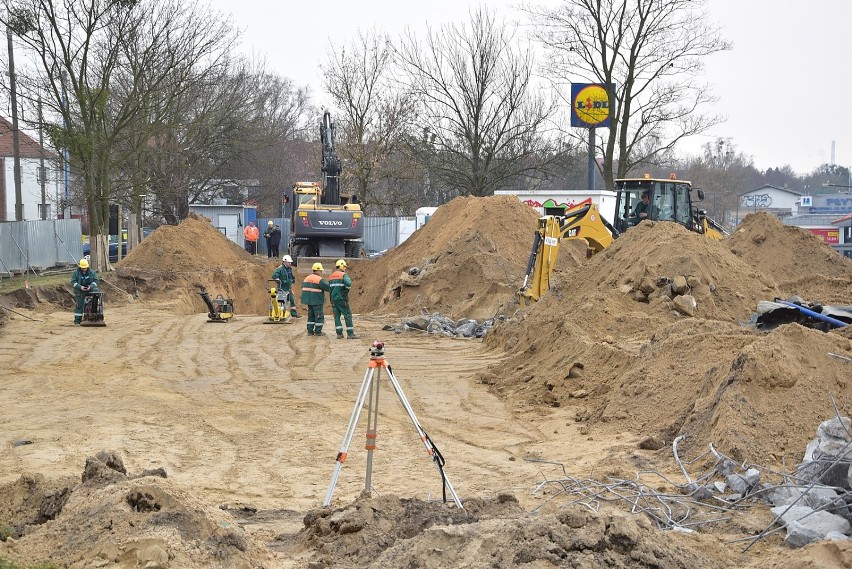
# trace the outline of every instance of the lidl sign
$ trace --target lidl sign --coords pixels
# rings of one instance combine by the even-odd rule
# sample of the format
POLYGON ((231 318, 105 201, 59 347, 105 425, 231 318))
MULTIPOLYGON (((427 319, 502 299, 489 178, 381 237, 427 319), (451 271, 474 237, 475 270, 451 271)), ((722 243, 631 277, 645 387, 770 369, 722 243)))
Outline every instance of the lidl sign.
MULTIPOLYGON (((571 118, 571 126, 583 128, 606 127, 610 126, 611 113, 614 109, 614 105, 610 102, 606 86, 605 84, 572 83, 571 88, 571 99, 572 103, 571 118)), ((611 84, 610 89, 614 92, 615 86, 611 84)))

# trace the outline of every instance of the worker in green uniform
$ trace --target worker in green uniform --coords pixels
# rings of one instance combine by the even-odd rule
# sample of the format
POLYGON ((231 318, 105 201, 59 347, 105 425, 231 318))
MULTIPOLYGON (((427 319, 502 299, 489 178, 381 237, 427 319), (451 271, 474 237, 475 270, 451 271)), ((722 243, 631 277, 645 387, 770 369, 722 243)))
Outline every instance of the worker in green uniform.
POLYGON ((329 280, 330 292, 329 294, 332 306, 337 337, 339 340, 344 338, 341 316, 343 316, 346 326, 346 332, 349 339, 356 339, 360 337, 355 334, 352 319, 352 315, 349 303, 349 293, 352 284, 351 277, 346 273, 347 265, 346 261, 342 259, 335 262, 336 270, 330 275, 329 280))
POLYGON ((292 269, 292 259, 290 255, 284 255, 280 266, 272 273, 272 279, 277 281, 278 289, 288 292, 288 303, 290 307, 291 318, 301 318, 296 312, 295 303, 292 294, 292 286, 295 282, 295 278, 292 269))
POLYGON ((74 325, 80 325, 83 317, 84 305, 86 295, 92 292, 98 292, 99 279, 95 271, 90 269, 89 262, 85 257, 78 262, 78 267, 73 273, 71 277, 71 284, 74 290, 76 303, 75 305, 74 320, 74 325))
POLYGON ((322 278, 323 266, 318 262, 313 264, 312 269, 313 273, 306 277, 302 284, 301 291, 301 302, 307 306, 307 331, 308 335, 321 336, 325 335, 322 330, 324 322, 324 317, 323 310, 325 298, 325 292, 330 290, 329 283, 322 278))

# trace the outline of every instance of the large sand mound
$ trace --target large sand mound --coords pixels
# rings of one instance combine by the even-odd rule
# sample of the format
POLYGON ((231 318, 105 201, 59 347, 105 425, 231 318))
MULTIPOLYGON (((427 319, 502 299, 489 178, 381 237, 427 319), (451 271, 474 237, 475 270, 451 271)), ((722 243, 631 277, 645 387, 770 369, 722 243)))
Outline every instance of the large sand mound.
POLYGON ((220 295, 234 299, 235 314, 266 314, 269 308, 265 281, 270 277, 276 265, 264 258, 252 256, 227 238, 204 217, 193 214, 176 226, 163 226, 154 231, 117 264, 117 276, 125 289, 156 298, 173 301, 176 310, 186 313, 208 312, 204 302, 197 293, 201 285, 213 296, 220 295))
POLYGON ((360 312, 382 311, 415 314, 426 312, 438 312, 453 318, 467 317, 481 319, 493 317, 517 289, 522 281, 537 221, 537 213, 513 196, 495 196, 486 198, 460 197, 440 207, 425 225, 419 229, 406 241, 380 258, 353 266, 352 273, 355 283, 352 295, 353 310, 360 312))
POLYGON ((769 213, 761 212, 748 215, 733 234, 725 242, 729 249, 746 263, 774 280, 780 289, 789 295, 797 295, 809 301, 827 304, 852 304, 850 296, 852 289, 852 260, 841 255, 817 237, 806 230, 797 227, 785 225, 769 213))
MULTIPOLYGON (((758 301, 782 294, 772 279, 759 272, 731 252, 724 242, 717 242, 670 223, 644 223, 627 232, 608 249, 574 270, 560 272, 549 294, 517 318, 497 326, 486 338, 486 343, 510 354, 511 366, 499 365, 479 378, 499 392, 534 403, 568 407, 576 421, 624 422, 625 429, 670 440, 683 433, 698 446, 713 441, 738 457, 752 460, 797 462, 815 424, 831 413, 830 394, 847 390, 848 364, 826 353, 852 354, 848 332, 824 333, 794 325, 785 326, 767 335, 742 325, 755 310, 758 301), (698 303, 692 319, 675 311, 669 298, 657 297, 648 302, 637 302, 636 289, 644 283, 685 276, 698 303)), ((791 236, 802 240, 808 259, 800 262, 794 252, 792 263, 802 262, 813 274, 838 274, 835 264, 840 255, 813 255, 811 235, 796 233, 791 236)), ((834 293, 849 296, 849 288, 834 293)), ((796 243, 784 243, 796 252, 796 243)))

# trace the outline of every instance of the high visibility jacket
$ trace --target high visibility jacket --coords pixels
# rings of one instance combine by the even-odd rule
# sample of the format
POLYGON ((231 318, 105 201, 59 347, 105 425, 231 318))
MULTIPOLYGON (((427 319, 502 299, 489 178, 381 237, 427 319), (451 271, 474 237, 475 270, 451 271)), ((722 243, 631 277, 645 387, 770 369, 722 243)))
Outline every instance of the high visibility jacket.
POLYGON ((330 291, 329 284, 319 275, 314 273, 307 276, 302 283, 301 292, 301 302, 306 305, 323 305, 325 300, 324 291, 330 291))
POLYGON ((352 282, 350 276, 343 271, 337 270, 329 276, 330 298, 331 302, 340 301, 348 301, 349 293, 352 282))
POLYGON ((259 237, 259 229, 255 226, 247 226, 244 230, 244 236, 246 240, 251 241, 257 241, 259 237))

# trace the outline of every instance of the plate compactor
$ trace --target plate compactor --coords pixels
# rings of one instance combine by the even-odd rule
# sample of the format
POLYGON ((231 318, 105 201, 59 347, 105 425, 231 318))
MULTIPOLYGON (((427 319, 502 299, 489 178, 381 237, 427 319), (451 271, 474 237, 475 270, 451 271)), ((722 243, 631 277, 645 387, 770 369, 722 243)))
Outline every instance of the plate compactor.
POLYGON ((80 324, 82 326, 94 326, 101 327, 106 326, 103 313, 103 299, 105 293, 97 291, 91 291, 84 294, 83 314, 80 324))
POLYGON ((270 305, 268 318, 264 322, 264 324, 287 324, 291 323, 291 312, 289 307, 290 303, 289 295, 288 291, 278 289, 276 280, 268 280, 267 284, 272 283, 268 288, 270 300, 270 305))
POLYGON ((234 317, 233 300, 224 298, 221 294, 213 299, 203 286, 199 286, 200 289, 199 294, 201 296, 208 308, 208 322, 228 322, 234 317))

